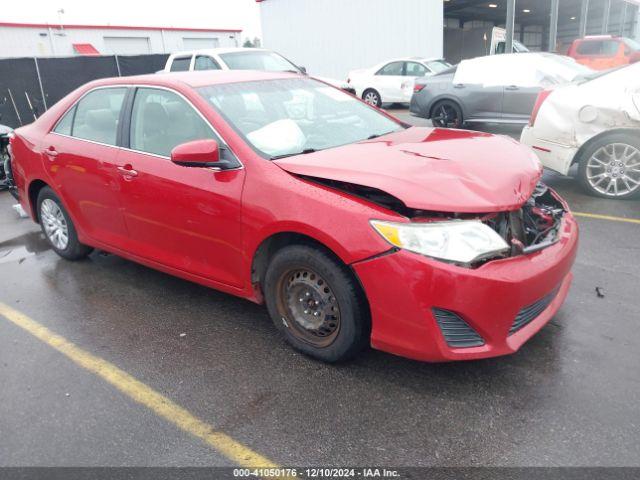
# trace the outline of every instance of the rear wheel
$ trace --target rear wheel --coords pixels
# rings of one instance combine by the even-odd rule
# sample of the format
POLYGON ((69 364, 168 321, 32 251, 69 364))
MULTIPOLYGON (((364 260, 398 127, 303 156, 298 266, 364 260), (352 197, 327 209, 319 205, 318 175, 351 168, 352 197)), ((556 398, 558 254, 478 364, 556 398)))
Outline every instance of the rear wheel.
POLYGON ((620 199, 635 198, 640 195, 640 140, 626 133, 617 133, 604 136, 595 142, 581 154, 579 161, 578 178, 581 185, 586 192, 592 195, 607 198, 616 198, 620 199))
POLYGON ((288 343, 301 352, 325 362, 337 362, 347 360, 359 352, 369 341, 369 323, 368 310, 362 294, 353 276, 349 270, 322 250, 309 246, 298 245, 283 248, 274 255, 267 269, 264 285, 266 303, 273 322, 282 333, 288 343))
POLYGON ((373 106, 378 107, 382 107, 382 100, 380 94, 374 89, 368 89, 363 92, 362 98, 365 102, 373 106))
POLYGON ((461 108, 456 102, 449 100, 444 100, 439 102, 432 108, 431 117, 434 126, 442 128, 461 128, 463 125, 463 116, 461 108))
POLYGON ((78 260, 86 257, 94 249, 79 242, 74 224, 61 202, 54 192, 48 187, 44 187, 39 191, 37 202, 37 208, 39 221, 43 232, 55 252, 62 257, 69 260, 78 260))

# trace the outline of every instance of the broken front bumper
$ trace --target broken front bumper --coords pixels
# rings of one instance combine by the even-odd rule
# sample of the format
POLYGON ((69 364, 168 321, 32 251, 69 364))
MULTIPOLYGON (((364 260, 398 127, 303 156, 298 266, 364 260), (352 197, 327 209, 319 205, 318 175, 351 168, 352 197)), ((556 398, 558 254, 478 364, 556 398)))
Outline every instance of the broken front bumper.
POLYGON ((534 253, 489 262, 476 269, 469 269, 442 262, 402 250, 357 263, 353 267, 361 281, 370 304, 372 319, 371 345, 375 348, 421 361, 444 361, 477 359, 505 355, 515 352, 553 317, 567 296, 572 277, 570 271, 576 255, 578 242, 578 227, 570 213, 566 213, 562 221, 558 240, 554 245, 534 253), (464 333, 464 323, 482 339, 477 346, 463 347, 445 338, 443 323, 436 318, 436 312, 449 312, 464 322, 453 328, 464 333), (518 327, 517 322, 522 322, 523 315, 532 317, 518 327))

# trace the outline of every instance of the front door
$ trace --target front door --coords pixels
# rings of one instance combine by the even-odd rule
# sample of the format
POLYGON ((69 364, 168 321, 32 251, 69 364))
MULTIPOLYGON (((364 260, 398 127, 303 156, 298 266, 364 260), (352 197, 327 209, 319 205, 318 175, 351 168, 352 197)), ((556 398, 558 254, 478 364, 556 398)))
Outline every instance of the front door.
POLYGON ((502 117, 504 121, 510 120, 516 122, 527 123, 530 117, 537 98, 542 88, 538 86, 533 87, 525 86, 510 85, 504 87, 503 104, 503 110, 502 117))
POLYGON ((387 103, 400 102, 404 102, 403 91, 403 86, 407 80, 404 74, 404 62, 398 61, 400 62, 392 62, 381 68, 374 76, 373 82, 376 89, 379 92, 383 102, 387 103))
MULTIPOLYGON (((245 169, 239 168, 217 172, 208 168, 178 166, 170 161, 171 150, 177 145, 198 139, 215 139, 222 145, 221 140, 190 103, 179 94, 163 89, 137 88, 131 114, 129 148, 123 150, 118 160, 120 168, 125 220, 131 239, 129 250, 135 254, 173 268, 232 286, 241 286, 241 195, 245 169)), ((238 162, 224 146, 221 151, 223 158, 238 162)))
POLYGON ((122 87, 97 88, 88 93, 71 109, 62 118, 50 133, 44 139, 42 155, 44 164, 61 198, 74 221, 85 234, 98 241, 116 247, 122 247, 126 242, 128 237, 120 202, 120 184, 116 166, 120 151, 117 147, 118 128, 123 104, 127 89, 122 87))

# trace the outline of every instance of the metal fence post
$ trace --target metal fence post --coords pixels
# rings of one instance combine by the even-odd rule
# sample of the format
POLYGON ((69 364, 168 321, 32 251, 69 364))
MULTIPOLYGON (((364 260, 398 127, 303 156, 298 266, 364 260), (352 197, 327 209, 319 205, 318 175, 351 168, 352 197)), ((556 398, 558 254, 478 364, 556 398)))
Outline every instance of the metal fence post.
POLYGON ((36 70, 39 85, 43 103, 45 110, 45 111, 49 109, 48 108, 44 90, 40 72, 37 58, 35 56, 34 59, 36 70))
POLYGON ((119 78, 120 77, 122 76, 119 62, 118 57, 118 55, 114 55, 116 65, 118 74, 119 78))
POLYGON ((611 5, 611 0, 604 0, 604 9, 602 23, 602 28, 601 33, 603 34, 607 34, 609 25, 609 21, 611 5))
POLYGON ((557 33, 558 27, 559 5, 559 0, 551 0, 550 24, 549 27, 549 45, 548 52, 557 52, 557 33))

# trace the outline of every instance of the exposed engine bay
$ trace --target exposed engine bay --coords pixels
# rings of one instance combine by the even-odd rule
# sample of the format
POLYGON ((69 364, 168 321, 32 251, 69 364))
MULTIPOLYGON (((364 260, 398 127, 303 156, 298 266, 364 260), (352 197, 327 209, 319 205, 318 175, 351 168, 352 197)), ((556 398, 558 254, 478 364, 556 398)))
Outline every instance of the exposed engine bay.
POLYGON ((511 247, 511 256, 529 253, 548 247, 557 241, 562 218, 566 212, 563 205, 546 185, 539 183, 532 195, 522 208, 516 211, 504 212, 481 218, 483 222, 493 228, 511 247))
POLYGON ((468 266, 474 268, 492 260, 531 253, 545 248, 557 242, 562 219, 566 211, 562 203, 547 186, 540 182, 529 199, 519 210, 484 214, 462 214, 426 211, 409 208, 399 199, 379 189, 332 180, 303 176, 298 176, 306 180, 332 188, 363 199, 398 213, 416 222, 440 220, 480 220, 499 234, 511 248, 507 254, 484 259, 468 266))

